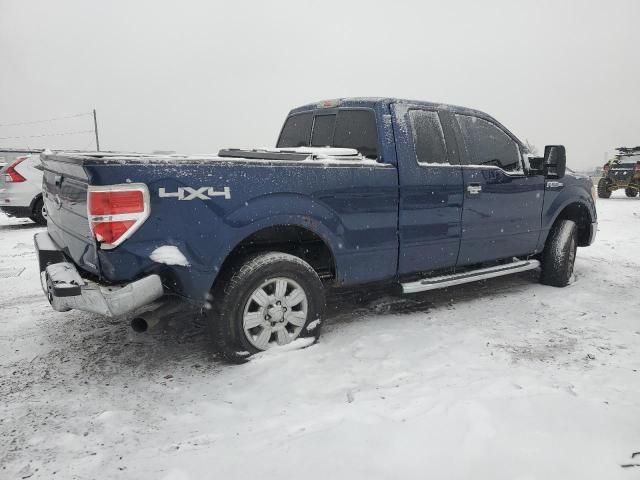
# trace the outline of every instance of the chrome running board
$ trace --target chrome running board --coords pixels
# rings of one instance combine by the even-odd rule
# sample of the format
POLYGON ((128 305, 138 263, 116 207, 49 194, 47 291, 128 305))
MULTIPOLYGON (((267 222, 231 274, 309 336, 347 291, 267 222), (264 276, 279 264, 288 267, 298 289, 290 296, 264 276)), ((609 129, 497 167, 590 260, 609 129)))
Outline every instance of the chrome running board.
POLYGON ((414 293, 442 288, 506 275, 521 272, 538 268, 541 262, 532 259, 532 260, 515 261, 511 263, 473 270, 462 273, 429 278, 407 283, 401 283, 403 293, 414 293))

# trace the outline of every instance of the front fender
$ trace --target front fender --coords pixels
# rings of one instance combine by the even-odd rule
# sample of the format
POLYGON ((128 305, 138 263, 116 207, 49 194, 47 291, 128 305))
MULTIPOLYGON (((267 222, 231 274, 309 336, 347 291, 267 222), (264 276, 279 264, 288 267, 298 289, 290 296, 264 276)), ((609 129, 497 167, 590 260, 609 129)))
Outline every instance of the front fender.
POLYGON ((572 182, 565 186, 562 190, 556 191, 547 189, 545 192, 545 197, 542 215, 541 232, 538 243, 538 251, 543 250, 549 231, 553 225, 566 208, 573 204, 578 204, 585 208, 589 216, 590 223, 597 222, 597 215, 594 201, 589 190, 588 190, 581 184, 572 182))

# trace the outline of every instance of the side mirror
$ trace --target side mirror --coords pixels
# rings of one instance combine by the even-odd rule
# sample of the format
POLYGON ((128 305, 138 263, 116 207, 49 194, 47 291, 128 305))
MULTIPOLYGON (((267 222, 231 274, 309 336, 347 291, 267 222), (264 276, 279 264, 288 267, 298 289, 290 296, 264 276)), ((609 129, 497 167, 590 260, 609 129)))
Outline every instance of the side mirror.
POLYGON ((545 176, 549 178, 561 178, 565 176, 566 166, 566 154, 565 147, 561 145, 549 145, 545 146, 544 159, 544 168, 545 176))

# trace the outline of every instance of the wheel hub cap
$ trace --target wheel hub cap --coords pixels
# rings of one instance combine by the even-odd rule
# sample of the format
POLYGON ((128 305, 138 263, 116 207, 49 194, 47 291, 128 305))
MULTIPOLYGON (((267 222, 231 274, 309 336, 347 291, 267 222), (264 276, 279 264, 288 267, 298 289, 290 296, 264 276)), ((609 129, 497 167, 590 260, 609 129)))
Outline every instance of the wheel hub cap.
POLYGON ((277 277, 265 281, 251 294, 245 304, 243 312, 243 328, 246 338, 252 346, 260 350, 265 350, 276 344, 281 345, 289 343, 298 337, 306 323, 308 312, 308 303, 306 293, 299 284, 290 278, 282 277, 277 277))
POLYGON ((284 320, 284 313, 285 313, 282 307, 280 306, 270 306, 267 310, 268 315, 270 316, 273 322, 283 322, 284 320))

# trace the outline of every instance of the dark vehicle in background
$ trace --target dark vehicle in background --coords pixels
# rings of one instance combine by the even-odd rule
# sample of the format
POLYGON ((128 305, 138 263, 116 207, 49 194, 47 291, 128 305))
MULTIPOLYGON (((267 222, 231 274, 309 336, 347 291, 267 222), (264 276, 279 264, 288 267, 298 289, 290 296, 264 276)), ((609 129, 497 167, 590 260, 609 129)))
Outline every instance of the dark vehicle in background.
POLYGON ((593 185, 588 178, 567 173, 564 146, 546 146, 544 157, 528 158, 523 144, 499 122, 481 111, 427 102, 377 98, 350 98, 309 104, 292 110, 284 123, 275 149, 225 150, 214 156, 149 155, 67 152, 44 153, 44 198, 49 214, 48 231, 35 235, 43 289, 55 311, 78 309, 109 316, 132 315, 132 327, 141 332, 172 311, 188 305, 205 308, 216 348, 228 359, 237 360, 273 346, 286 344, 300 337, 318 338, 325 301, 325 288, 386 282, 399 285, 404 293, 421 292, 539 268, 542 283, 562 287, 571 281, 577 247, 592 244, 597 227, 593 185))
POLYGON ((603 198, 609 198, 614 191, 623 188, 627 197, 637 197, 640 190, 640 146, 636 147, 620 147, 616 149, 618 152, 613 159, 608 162, 603 166, 602 177, 599 181, 597 187, 598 197, 603 198))

